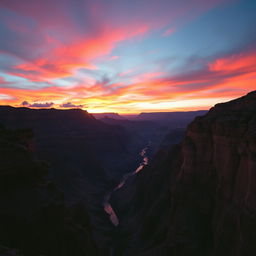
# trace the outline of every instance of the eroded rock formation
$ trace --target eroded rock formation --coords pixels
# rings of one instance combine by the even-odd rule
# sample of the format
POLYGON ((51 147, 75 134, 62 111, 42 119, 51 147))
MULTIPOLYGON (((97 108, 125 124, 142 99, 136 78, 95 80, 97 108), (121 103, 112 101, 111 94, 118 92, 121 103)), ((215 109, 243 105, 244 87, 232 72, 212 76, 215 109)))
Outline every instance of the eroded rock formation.
POLYGON ((119 218, 120 224, 118 232, 116 251, 117 255, 138 255, 149 256, 158 255, 189 256, 193 255, 202 256, 251 256, 256 255, 256 129, 256 92, 252 92, 245 96, 227 103, 218 104, 209 111, 206 115, 198 117, 188 126, 186 136, 181 145, 177 145, 170 150, 159 152, 150 166, 146 167, 139 174, 128 181, 127 185, 113 195, 112 204, 119 218))
POLYGON ((77 203, 68 207, 63 198, 63 193, 58 190, 54 184, 45 178, 48 168, 47 164, 38 160, 30 149, 33 134, 31 130, 10 130, 0 127, 0 228, 0 255, 19 255, 34 256, 45 255, 49 256, 98 255, 96 247, 92 237, 92 233, 89 216, 83 204, 77 203))

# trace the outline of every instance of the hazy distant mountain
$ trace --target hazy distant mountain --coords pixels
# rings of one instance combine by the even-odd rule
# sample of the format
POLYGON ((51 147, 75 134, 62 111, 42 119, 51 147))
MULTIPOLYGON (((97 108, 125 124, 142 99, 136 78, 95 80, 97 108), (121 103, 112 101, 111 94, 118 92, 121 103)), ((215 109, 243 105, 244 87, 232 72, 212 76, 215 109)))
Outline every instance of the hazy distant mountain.
POLYGON ((195 118, 197 116, 205 114, 208 111, 206 110, 200 110, 198 111, 191 111, 181 112, 183 111, 177 112, 153 112, 141 113, 134 119, 137 120, 152 120, 150 121, 157 120, 164 120, 169 119, 182 120, 186 120, 195 118))
POLYGON ((100 119, 106 117, 112 118, 115 119, 125 119, 125 118, 117 113, 92 113, 92 114, 96 119, 100 119))
POLYGON ((106 117, 109 118, 120 120, 142 121, 147 121, 168 122, 177 122, 181 124, 189 123, 190 122, 197 116, 205 114, 208 110, 200 110, 198 111, 190 111, 182 112, 184 111, 172 112, 143 112, 139 114, 133 114, 121 115, 117 113, 93 113, 92 115, 97 119, 101 119, 106 117))

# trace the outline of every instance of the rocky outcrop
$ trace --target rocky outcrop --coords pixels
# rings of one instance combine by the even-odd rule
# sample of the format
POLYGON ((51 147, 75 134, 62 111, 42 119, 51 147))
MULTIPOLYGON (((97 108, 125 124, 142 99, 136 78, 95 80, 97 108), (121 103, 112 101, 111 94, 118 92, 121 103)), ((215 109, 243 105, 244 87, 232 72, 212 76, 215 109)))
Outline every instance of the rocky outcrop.
POLYGON ((227 103, 218 104, 209 111, 206 115, 198 117, 188 126, 185 138, 182 143, 168 151, 159 152, 150 166, 145 167, 137 176, 130 179, 126 185, 114 194, 111 203, 117 214, 120 222, 117 238, 116 255, 141 255, 145 256, 162 255, 185 256, 189 255, 206 256, 252 256, 256 254, 256 193, 256 92, 252 92, 245 96, 227 103))
POLYGON ((122 175, 122 173, 128 172, 130 163, 134 161, 137 157, 137 152, 133 153, 129 148, 130 138, 126 131, 120 126, 106 124, 96 119, 85 111, 78 109, 63 110, 53 109, 39 109, 17 108, 6 106, 0 106, 0 123, 2 123, 7 127, 14 129, 21 129, 32 128, 36 136, 31 140, 30 147, 33 151, 40 159, 44 159, 49 165, 49 172, 48 176, 64 194, 65 199, 69 206, 82 202, 86 207, 88 213, 93 227, 93 234, 99 246, 105 249, 108 244, 108 235, 112 228, 110 221, 102 206, 103 198, 108 191, 122 175))
POLYGON ((33 138, 33 134, 31 130, 8 130, 1 126, 0 131, 0 225, 0 255, 8 256, 14 255, 37 256, 42 255, 49 256, 98 255, 98 251, 93 240, 90 219, 84 204, 77 203, 69 207, 65 201, 62 192, 58 190, 54 184, 45 177, 49 168, 46 163, 38 160, 30 149, 33 138))
POLYGON ((0 256, 21 256, 19 253, 16 249, 11 249, 4 246, 0 245, 0 256))
POLYGON ((7 106, 0 106, 0 122, 7 127, 15 129, 19 129, 32 128, 36 135, 34 142, 34 148, 41 158, 51 162, 54 169, 54 180, 60 185, 59 179, 63 179, 63 173, 70 178, 70 173, 64 173, 71 169, 73 173, 82 174, 96 182, 100 176, 105 179, 104 175, 114 177, 114 171, 120 167, 122 163, 121 159, 128 159, 132 152, 128 152, 127 146, 129 143, 129 135, 120 127, 106 124, 96 119, 86 111, 79 109, 60 110, 58 109, 40 109, 18 108, 7 106), (93 169, 94 175, 91 174, 93 169), (86 166, 89 168, 84 168, 86 166))

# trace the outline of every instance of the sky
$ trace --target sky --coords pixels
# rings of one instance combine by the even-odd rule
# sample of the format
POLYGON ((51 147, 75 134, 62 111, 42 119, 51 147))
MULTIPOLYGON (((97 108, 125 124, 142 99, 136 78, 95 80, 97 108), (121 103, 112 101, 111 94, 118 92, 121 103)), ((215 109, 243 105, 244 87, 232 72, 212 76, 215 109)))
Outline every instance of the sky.
POLYGON ((101 112, 135 113, 144 112, 177 111, 207 109, 216 103, 226 101, 243 95, 256 88, 256 0, 106 0, 0 0, 0 105, 24 106, 34 108, 83 108, 92 113, 101 112))

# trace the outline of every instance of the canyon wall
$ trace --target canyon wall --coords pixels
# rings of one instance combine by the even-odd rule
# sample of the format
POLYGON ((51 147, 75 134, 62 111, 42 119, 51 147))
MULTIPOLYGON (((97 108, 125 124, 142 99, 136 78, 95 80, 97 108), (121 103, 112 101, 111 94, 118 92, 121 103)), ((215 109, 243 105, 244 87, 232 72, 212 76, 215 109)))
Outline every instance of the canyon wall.
MULTIPOLYGON (((30 128, 35 135, 31 140, 29 146, 29 150, 37 157, 44 160, 48 166, 48 174, 47 179, 52 181, 59 190, 63 192, 64 201, 68 208, 72 208, 77 205, 81 208, 86 208, 86 212, 89 216, 90 222, 92 226, 92 235, 97 244, 99 251, 103 251, 102 255, 106 255, 106 248, 109 248, 110 233, 112 229, 111 223, 103 208, 103 199, 105 195, 122 175, 122 170, 124 173, 129 171, 130 165, 137 157, 137 152, 133 153, 129 147, 130 135, 121 127, 117 125, 108 125, 96 119, 85 111, 78 109, 63 110, 51 109, 39 109, 17 108, 6 106, 0 106, 0 124, 4 124, 9 129, 14 129, 22 130, 30 128)), ((18 173, 21 173, 17 166, 13 165, 9 169, 18 173)), ((4 160, 12 159, 11 152, 4 160)), ((13 200, 13 205, 17 202, 13 200)), ((24 179, 28 179, 27 175, 24 179)), ((14 177, 13 180, 18 179, 14 177)))
POLYGON ((85 206, 82 204, 77 203, 70 206, 65 202, 63 193, 46 176, 50 168, 47 163, 38 159, 31 150, 33 138, 33 133, 31 129, 10 130, 0 126, 0 133, 0 228, 0 255, 18 255, 35 256, 40 255, 57 256, 55 255, 68 256, 99 255, 93 237, 89 214, 85 206))
POLYGON ((116 255, 128 256, 132 255, 149 256, 158 255, 189 256, 194 255, 201 256, 249 256, 256 255, 256 156, 256 92, 252 92, 245 96, 229 102, 215 105, 206 115, 198 117, 188 126, 185 138, 182 143, 167 151, 159 151, 150 166, 146 166, 136 177, 132 177, 123 188, 114 193, 111 202, 119 218, 120 225, 116 231, 116 245, 115 249, 116 255))

